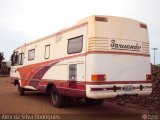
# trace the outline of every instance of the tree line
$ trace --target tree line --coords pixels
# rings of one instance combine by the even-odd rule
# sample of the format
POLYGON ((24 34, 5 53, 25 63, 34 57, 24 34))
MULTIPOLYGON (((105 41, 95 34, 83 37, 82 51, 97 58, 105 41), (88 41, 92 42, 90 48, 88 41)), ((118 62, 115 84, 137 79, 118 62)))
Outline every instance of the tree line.
POLYGON ((2 64, 2 60, 4 60, 4 56, 3 52, 0 52, 0 69, 2 67, 1 62, 2 64))

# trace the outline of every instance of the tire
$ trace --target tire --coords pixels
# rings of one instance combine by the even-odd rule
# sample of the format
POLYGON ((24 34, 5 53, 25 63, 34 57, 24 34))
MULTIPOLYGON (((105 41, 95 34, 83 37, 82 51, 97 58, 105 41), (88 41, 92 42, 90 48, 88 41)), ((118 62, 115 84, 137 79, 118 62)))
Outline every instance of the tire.
POLYGON ((50 95, 52 103, 54 107, 61 108, 65 106, 65 96, 60 95, 55 87, 52 87, 51 90, 50 95))
POLYGON ((20 84, 18 84, 18 91, 20 96, 24 96, 25 90, 24 88, 20 87, 20 84))
POLYGON ((104 103, 104 99, 95 99, 85 98, 85 101, 87 105, 102 105, 104 103))

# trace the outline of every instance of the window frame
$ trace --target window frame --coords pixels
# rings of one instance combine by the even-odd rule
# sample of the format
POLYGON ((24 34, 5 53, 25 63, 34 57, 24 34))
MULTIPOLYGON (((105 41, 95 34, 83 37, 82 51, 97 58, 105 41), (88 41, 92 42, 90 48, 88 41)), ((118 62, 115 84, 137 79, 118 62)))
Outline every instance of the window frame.
POLYGON ((23 65, 24 61, 24 53, 22 52, 23 53, 19 53, 18 56, 18 65, 23 65))
POLYGON ((19 55, 18 57, 18 51, 15 51, 13 54, 13 66, 17 66, 18 65, 18 61, 19 57, 18 59, 19 55))
POLYGON ((68 39, 67 52, 69 54, 81 53, 83 49, 83 35, 82 35, 68 39), (76 39, 77 38, 81 38, 82 36, 82 43, 81 50, 79 51, 73 52, 69 52, 69 41, 72 40, 76 39))
POLYGON ((28 61, 34 60, 35 58, 35 49, 32 49, 28 50, 28 61), (32 51, 34 51, 34 57, 32 58, 29 57, 29 53, 32 51))
POLYGON ((50 44, 46 45, 45 44, 45 48, 44 59, 49 59, 50 57, 50 44), (46 57, 46 51, 47 53, 46 49, 47 51, 47 47, 49 47, 49 50, 48 57, 46 57))

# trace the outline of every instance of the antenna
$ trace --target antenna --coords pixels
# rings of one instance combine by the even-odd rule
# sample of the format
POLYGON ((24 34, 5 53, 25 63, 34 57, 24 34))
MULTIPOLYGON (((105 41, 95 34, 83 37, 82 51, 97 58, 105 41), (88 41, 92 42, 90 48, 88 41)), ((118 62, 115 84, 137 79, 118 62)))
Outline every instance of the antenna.
POLYGON ((159 49, 157 48, 152 48, 153 51, 154 49, 154 66, 155 64, 155 51, 159 49))

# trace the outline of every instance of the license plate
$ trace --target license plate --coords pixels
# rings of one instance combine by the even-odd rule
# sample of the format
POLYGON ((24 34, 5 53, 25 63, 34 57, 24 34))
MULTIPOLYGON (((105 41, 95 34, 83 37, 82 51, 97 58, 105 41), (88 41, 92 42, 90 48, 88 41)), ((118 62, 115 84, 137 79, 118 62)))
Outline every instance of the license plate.
POLYGON ((124 87, 124 91, 132 91, 133 89, 133 85, 125 85, 124 87))

